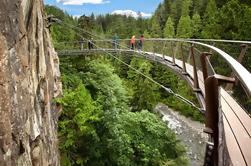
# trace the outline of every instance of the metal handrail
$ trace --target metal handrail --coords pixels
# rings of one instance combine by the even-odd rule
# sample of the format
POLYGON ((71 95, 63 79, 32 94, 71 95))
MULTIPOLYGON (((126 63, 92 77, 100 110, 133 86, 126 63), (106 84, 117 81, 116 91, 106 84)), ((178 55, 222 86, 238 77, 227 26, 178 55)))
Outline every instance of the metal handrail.
POLYGON ((204 46, 209 48, 213 50, 219 54, 229 65, 232 69, 245 88, 246 91, 250 98, 251 96, 251 73, 245 68, 237 61, 228 54, 220 49, 216 47, 206 44, 199 42, 189 41, 195 44, 204 46))

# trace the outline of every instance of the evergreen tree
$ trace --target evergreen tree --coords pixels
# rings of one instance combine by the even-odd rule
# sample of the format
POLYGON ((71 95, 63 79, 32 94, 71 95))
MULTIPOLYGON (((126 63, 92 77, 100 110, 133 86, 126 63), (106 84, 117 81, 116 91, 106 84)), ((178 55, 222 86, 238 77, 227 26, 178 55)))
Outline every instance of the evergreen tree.
MULTIPOLYGON (((239 24, 238 33, 234 35, 234 37, 235 39, 244 40, 250 41, 251 39, 251 20, 250 22, 251 14, 251 7, 247 6, 248 5, 243 5, 242 7, 244 11, 244 12, 243 16, 241 20, 243 20, 239 22, 239 24)), ((249 70, 251 67, 251 63, 249 63, 249 70)))
POLYGON ((175 0, 171 5, 171 15, 172 19, 174 22, 174 27, 177 27, 179 20, 181 16, 182 10, 182 0, 175 0))
POLYGON ((169 17, 166 23, 164 31, 164 37, 169 38, 171 38, 175 36, 175 34, 174 25, 172 24, 174 24, 171 18, 172 17, 169 17))
POLYGON ((159 24, 158 19, 155 15, 152 19, 151 35, 152 37, 157 38, 158 38, 162 36, 162 33, 161 28, 159 24))
POLYGON ((244 27, 240 27, 245 18, 245 7, 241 5, 238 1, 239 0, 231 0, 228 2, 221 8, 220 13, 220 22, 225 23, 220 26, 221 38, 226 39, 240 39, 239 33, 239 29, 241 29, 244 27))
POLYGON ((193 36, 193 32, 192 21, 189 16, 182 16, 179 21, 179 23, 177 29, 177 37, 182 38, 191 38, 193 36))
POLYGON ((164 8, 163 14, 164 12, 164 18, 166 22, 171 13, 171 6, 172 2, 169 0, 164 0, 163 4, 164 8))
POLYGON ((201 29, 201 20, 200 16, 197 12, 193 15, 192 19, 193 31, 193 36, 191 37, 195 38, 199 38, 200 37, 201 29))
MULTIPOLYGON (((153 110, 154 107, 157 103, 159 96, 157 92, 158 91, 158 87, 148 79, 145 77, 137 73, 136 74, 134 70, 130 69, 128 72, 128 78, 131 82, 131 87, 133 90, 133 95, 131 101, 130 100, 131 106, 133 111, 140 111, 144 109, 151 110, 153 110)), ((144 74, 150 77, 150 71, 152 67, 151 63, 145 60, 141 59, 133 58, 130 64, 130 65, 138 70, 144 74)))
POLYGON ((219 27, 218 22, 218 14, 217 7, 215 1, 216 0, 209 0, 206 9, 205 14, 203 18, 203 24, 202 37, 205 38, 219 38, 218 31, 219 27))
POLYGON ((197 13, 195 12, 200 13, 202 6, 202 1, 204 0, 192 0, 192 7, 193 11, 192 9, 193 13, 193 14, 197 13))
POLYGON ((189 9, 191 5, 191 1, 189 0, 184 0, 182 6, 182 15, 179 21, 177 29, 177 36, 180 38, 191 38, 192 36, 193 31, 192 26, 192 20, 190 18, 189 13, 189 9))
POLYGON ((182 16, 189 16, 190 10, 190 8, 192 4, 191 0, 183 0, 182 5, 182 16))

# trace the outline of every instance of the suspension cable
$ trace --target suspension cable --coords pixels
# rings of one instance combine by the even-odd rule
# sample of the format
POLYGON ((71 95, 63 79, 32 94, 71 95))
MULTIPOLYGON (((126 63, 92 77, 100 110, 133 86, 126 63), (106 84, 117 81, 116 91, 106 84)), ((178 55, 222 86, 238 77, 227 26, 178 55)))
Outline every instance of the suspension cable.
MULTIPOLYGON (((171 94, 178 99, 187 104, 193 107, 201 112, 204 110, 198 107, 191 101, 187 99, 179 94, 174 92, 172 89, 168 88, 156 81, 150 77, 146 75, 140 71, 123 61, 112 54, 106 51, 105 49, 98 46, 92 42, 91 43, 97 48, 98 48, 107 54, 111 56, 115 59, 133 70, 138 74, 143 76, 155 84, 162 88, 170 94, 171 94)), ((86 33, 90 35, 91 36, 101 39, 103 39, 103 38, 92 33, 88 31, 82 29, 78 27, 65 23, 61 21, 60 24, 63 24, 73 29, 76 29, 86 33)), ((82 39, 88 40, 81 35, 79 34, 77 35, 82 37, 82 39)), ((123 47, 127 49, 127 47, 122 46, 118 44, 118 46, 123 47)), ((137 52, 142 55, 144 55, 140 52, 137 52)), ((111 43, 114 43, 112 40, 111 43)))

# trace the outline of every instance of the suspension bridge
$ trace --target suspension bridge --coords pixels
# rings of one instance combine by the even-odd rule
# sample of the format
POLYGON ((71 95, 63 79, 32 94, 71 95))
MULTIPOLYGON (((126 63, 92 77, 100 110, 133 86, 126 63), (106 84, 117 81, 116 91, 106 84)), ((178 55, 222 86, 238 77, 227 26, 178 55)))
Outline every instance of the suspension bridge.
MULTIPOLYGON (((251 165, 251 119, 249 114, 251 102, 250 103, 251 91, 251 75, 247 68, 242 65, 243 59, 249 55, 247 49, 251 42, 247 41, 214 40, 200 39, 145 39, 144 44, 142 49, 129 49, 129 40, 119 40, 115 42, 111 40, 102 39, 91 41, 93 48, 88 50, 87 46, 89 41, 85 40, 73 42, 67 42, 57 43, 55 47, 59 57, 68 56, 90 56, 94 54, 106 54, 113 57, 139 74, 143 75, 154 83, 158 85, 166 91, 185 103, 193 107, 205 115, 205 127, 204 131, 209 135, 209 139, 205 148, 205 152, 204 165, 226 165, 247 166, 251 165), (162 85, 124 62, 116 54, 136 56, 144 58, 164 65, 185 80, 193 90, 199 102, 199 106, 173 91, 173 90, 162 85), (241 95, 241 99, 235 94, 237 90, 241 95), (232 53, 227 53, 223 50, 225 49, 232 53), (224 71, 219 69, 224 67, 224 71), (246 104, 241 104, 243 102, 246 104)), ((76 29, 95 37, 99 37, 83 30, 78 28, 76 29)), ((72 28, 77 28, 70 25, 66 25, 72 28)))

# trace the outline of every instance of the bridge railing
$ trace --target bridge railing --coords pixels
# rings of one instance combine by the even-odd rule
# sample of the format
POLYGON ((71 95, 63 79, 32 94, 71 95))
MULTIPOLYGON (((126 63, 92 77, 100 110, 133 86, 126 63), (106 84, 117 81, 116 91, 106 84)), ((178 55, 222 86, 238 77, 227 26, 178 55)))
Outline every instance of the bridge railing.
POLYGON ((250 92, 250 88, 251 83, 247 83, 250 81, 250 75, 248 71, 251 71, 251 51, 247 50, 250 45, 251 47, 251 43, 239 42, 230 42, 224 41, 224 43, 217 41, 203 41, 203 43, 194 41, 169 39, 147 39, 144 44, 145 45, 144 50, 146 51, 160 53, 164 52, 165 55, 173 56, 177 59, 183 60, 181 55, 183 55, 186 63, 192 64, 191 49, 193 44, 193 52, 195 61, 195 65, 198 70, 203 71, 200 58, 203 52, 208 55, 206 59, 207 63, 207 71, 209 75, 218 74, 226 76, 235 78, 236 80, 234 84, 227 83, 223 83, 222 87, 232 95, 243 107, 249 113, 251 113, 250 92), (241 63, 233 62, 235 60, 241 63), (163 42, 167 42, 164 45, 163 42), (152 47, 148 47, 149 44, 152 47), (164 48, 161 46, 165 45, 164 48), (182 44, 182 49, 180 48, 182 44))

